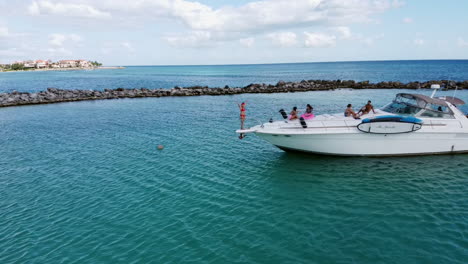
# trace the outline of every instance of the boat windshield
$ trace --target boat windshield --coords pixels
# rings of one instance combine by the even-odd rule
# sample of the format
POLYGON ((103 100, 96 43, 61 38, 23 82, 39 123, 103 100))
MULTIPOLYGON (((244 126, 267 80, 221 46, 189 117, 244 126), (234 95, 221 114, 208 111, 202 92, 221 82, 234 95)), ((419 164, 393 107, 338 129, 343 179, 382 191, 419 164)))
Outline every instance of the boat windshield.
POLYGON ((453 119, 454 117, 453 112, 445 105, 436 104, 430 103, 420 98, 406 94, 399 94, 392 103, 389 104, 382 109, 383 111, 396 114, 403 115, 422 117, 453 119))

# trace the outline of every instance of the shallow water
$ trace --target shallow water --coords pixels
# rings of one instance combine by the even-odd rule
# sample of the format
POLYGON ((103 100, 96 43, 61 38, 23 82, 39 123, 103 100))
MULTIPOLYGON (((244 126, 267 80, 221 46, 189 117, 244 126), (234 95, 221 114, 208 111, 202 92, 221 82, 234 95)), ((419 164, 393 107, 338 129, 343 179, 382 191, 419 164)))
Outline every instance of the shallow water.
MULTIPOLYGON (((0 110, 0 263, 224 263, 228 262, 283 263, 466 263, 468 256, 468 155, 456 155, 398 158, 340 158, 286 153, 253 136, 238 140, 234 131, 239 126, 236 102, 247 101, 248 121, 251 126, 272 117, 279 118, 278 109, 311 103, 317 113, 340 112, 346 103, 363 104, 370 98, 379 107, 395 95, 396 90, 333 91, 280 94, 248 94, 244 95, 129 99, 4 108, 0 110), (164 144, 165 150, 158 151, 157 144, 164 144)), ((457 95, 468 101, 468 92, 462 91, 457 95)))
POLYGON ((59 71, 37 72, 16 72, 0 73, 0 92, 10 92, 14 90, 26 92, 37 92, 51 87, 65 89, 93 89, 101 90, 107 88, 171 88, 175 86, 185 87, 198 85, 214 87, 223 87, 227 85, 232 87, 245 86, 251 83, 259 83, 276 84, 279 80, 290 81, 297 81, 314 79, 337 80, 335 79, 362 81, 368 80, 372 82, 389 81, 397 81, 406 82, 436 80, 450 80, 461 81, 468 80, 468 60, 427 60, 425 61, 385 61, 351 62, 302 63, 284 64, 236 65, 190 66, 136 66, 119 69, 87 71, 59 71))

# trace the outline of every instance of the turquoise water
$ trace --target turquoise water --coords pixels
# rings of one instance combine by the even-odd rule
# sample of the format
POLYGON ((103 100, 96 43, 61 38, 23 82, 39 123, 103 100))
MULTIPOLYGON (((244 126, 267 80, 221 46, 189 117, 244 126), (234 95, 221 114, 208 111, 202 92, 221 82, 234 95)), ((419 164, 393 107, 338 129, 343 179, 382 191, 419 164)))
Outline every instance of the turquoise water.
MULTIPOLYGON (((341 112, 347 103, 361 105, 371 98, 376 106, 381 106, 393 97, 397 90, 341 90, 304 93, 129 99, 4 108, 0 110, 0 263, 334 263, 466 263, 468 259, 468 155, 457 155, 397 158, 338 158, 286 153, 253 136, 238 141, 234 130, 239 127, 237 102, 247 101, 248 123, 253 125, 272 117, 279 118, 277 109, 312 104, 316 113, 341 112), (164 144, 165 150, 157 151, 157 144, 164 144)), ((458 96, 468 101, 468 91, 460 91, 458 96)))
POLYGON ((14 90, 32 92, 44 90, 50 87, 65 89, 94 89, 101 90, 107 88, 171 88, 175 86, 181 86, 185 87, 198 85, 214 87, 223 87, 227 85, 232 87, 245 86, 251 83, 259 83, 276 84, 279 80, 290 81, 297 81, 315 79, 369 81, 373 82, 388 81, 399 81, 404 82, 438 80, 450 80, 461 81, 468 80, 468 60, 438 60, 434 61, 383 61, 307 63, 248 65, 182 66, 136 66, 115 70, 75 71, 29 72, 16 72, 0 73, 0 92, 10 92, 14 90))

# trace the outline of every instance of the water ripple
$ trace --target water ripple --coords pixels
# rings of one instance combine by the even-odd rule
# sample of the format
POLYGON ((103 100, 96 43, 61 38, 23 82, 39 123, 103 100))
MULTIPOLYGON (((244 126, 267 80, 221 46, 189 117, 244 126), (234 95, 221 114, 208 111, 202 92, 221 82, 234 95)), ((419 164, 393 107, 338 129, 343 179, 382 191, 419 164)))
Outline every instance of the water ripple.
MULTIPOLYGON (((233 132, 238 125, 237 112, 234 102, 247 99, 252 115, 259 119, 283 104, 317 103, 334 94, 339 104, 359 98, 377 97, 376 104, 392 91, 358 91, 351 93, 316 93, 272 95, 242 95, 231 97, 168 98, 75 103, 8 109, 0 114, 1 167, 0 180, 0 263, 116 263, 177 263, 186 262, 209 263, 239 262, 268 263, 464 263, 468 254, 468 168, 465 155, 404 158, 341 158, 285 153, 252 136, 240 141, 233 132), (163 151, 155 149, 158 144, 166 145, 163 151)), ((468 93, 460 92, 461 96, 468 97, 468 93)))

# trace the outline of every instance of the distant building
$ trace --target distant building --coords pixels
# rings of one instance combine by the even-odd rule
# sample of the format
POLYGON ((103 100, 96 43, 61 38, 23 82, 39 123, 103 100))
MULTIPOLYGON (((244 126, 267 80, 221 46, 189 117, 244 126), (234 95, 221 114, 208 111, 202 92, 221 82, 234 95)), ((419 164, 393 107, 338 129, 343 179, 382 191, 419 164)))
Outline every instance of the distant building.
POLYGON ((35 68, 36 66, 36 65, 35 61, 29 60, 25 61, 24 62, 24 68, 35 68))
POLYGON ((92 65, 89 61, 85 60, 77 60, 76 63, 77 63, 79 67, 88 68, 92 67, 92 65))
POLYGON ((77 64, 75 60, 63 60, 59 61, 59 64, 60 68, 68 68, 77 67, 77 64))
MULTIPOLYGON (((39 69, 52 68, 56 68, 54 69, 61 68, 94 68, 94 66, 91 61, 85 60, 61 60, 57 62, 53 62, 50 60, 27 60, 25 61, 16 61, 11 64, 19 64, 23 65, 23 67, 28 69, 35 68, 39 69)), ((10 67, 10 64, 4 64, 7 65, 10 67)), ((5 69, 6 66, 1 67, 5 69)))
POLYGON ((40 60, 36 60, 35 62, 36 66, 36 68, 48 68, 49 66, 49 61, 40 60))

